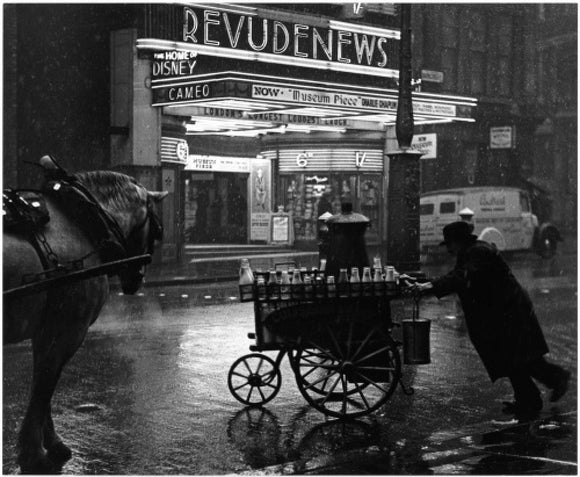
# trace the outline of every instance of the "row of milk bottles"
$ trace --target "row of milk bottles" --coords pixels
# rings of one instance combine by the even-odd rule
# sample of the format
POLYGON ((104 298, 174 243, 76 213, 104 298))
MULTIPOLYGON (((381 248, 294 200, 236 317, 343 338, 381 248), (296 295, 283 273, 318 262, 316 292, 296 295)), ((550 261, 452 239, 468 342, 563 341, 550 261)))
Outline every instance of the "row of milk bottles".
POLYGON ((310 297, 315 289, 318 296, 323 297, 325 287, 329 297, 337 296, 342 297, 353 296, 353 294, 366 295, 373 295, 372 283, 397 283, 399 275, 393 266, 385 266, 383 271, 380 257, 374 257, 373 271, 371 275, 371 267, 363 267, 362 277, 359 276, 359 267, 351 267, 350 277, 347 269, 342 267, 336 280, 333 275, 325 276, 325 259, 321 260, 320 269, 314 268, 309 272, 305 267, 291 271, 282 270, 280 279, 274 270, 270 270, 267 284, 265 277, 260 275, 256 282, 248 259, 241 260, 239 285, 250 285, 257 284, 259 297, 266 294, 266 285, 279 285, 281 298, 290 298, 291 286, 302 285, 305 297, 310 297))

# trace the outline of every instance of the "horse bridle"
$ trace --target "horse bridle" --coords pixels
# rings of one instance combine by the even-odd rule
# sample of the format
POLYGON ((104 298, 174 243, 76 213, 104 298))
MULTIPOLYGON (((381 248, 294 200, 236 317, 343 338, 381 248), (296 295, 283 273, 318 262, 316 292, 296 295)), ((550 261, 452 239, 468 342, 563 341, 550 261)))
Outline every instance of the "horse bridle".
POLYGON ((147 253, 152 255, 154 251, 154 244, 156 240, 161 240, 163 235, 163 227, 161 222, 154 209, 152 201, 148 196, 147 201, 147 213, 145 218, 142 223, 136 226, 131 232, 127 241, 128 242, 131 237, 143 229, 148 222, 149 224, 149 231, 147 241, 147 253))

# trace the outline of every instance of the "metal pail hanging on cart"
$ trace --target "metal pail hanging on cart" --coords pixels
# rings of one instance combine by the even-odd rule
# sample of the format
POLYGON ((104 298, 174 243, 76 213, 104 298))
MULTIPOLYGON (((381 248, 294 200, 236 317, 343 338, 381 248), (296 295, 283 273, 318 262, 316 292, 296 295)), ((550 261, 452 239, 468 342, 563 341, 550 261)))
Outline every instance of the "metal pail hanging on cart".
POLYGON ((426 364, 430 364, 430 327, 431 321, 427 319, 419 319, 419 299, 414 299, 413 315, 412 319, 402 320, 403 340, 403 345, 404 363, 413 365, 426 364))

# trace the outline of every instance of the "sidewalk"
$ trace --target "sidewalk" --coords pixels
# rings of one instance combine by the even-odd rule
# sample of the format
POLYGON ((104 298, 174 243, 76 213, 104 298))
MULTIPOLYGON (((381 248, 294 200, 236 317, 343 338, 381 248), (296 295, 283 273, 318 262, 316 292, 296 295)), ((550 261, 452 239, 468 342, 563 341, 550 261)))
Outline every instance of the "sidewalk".
POLYGON ((190 256, 178 263, 162 264, 151 265, 147 267, 145 286, 160 286, 183 285, 237 281, 239 276, 240 259, 245 258, 249 259, 251 266, 253 270, 268 270, 274 268, 277 263, 293 262, 298 266, 305 266, 309 268, 318 266, 318 252, 300 251, 285 251, 281 253, 273 253, 268 249, 265 254, 256 251, 234 255, 224 255, 220 257, 207 257, 197 258, 190 256))
MULTIPOLYGON (((253 270, 268 270, 274 268, 277 263, 292 261, 298 266, 305 266, 309 268, 318 266, 318 251, 284 250, 279 252, 267 247, 248 247, 248 249, 231 254, 225 252, 220 255, 219 250, 212 254, 206 252, 197 254, 193 250, 179 263, 154 264, 147 267, 145 286, 162 286, 199 284, 237 281, 241 258, 248 258, 253 270)), ((558 255, 569 256, 577 256, 577 240, 576 236, 565 237, 564 242, 559 243, 558 255)), ((518 259, 525 260, 525 252, 518 259)), ((373 251, 367 246, 370 255, 373 251)))

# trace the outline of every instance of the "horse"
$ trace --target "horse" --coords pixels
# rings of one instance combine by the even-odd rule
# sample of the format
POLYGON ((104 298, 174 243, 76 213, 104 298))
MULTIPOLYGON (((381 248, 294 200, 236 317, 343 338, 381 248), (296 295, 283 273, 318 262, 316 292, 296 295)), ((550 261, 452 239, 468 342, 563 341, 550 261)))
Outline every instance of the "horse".
MULTIPOLYGON (((32 386, 26 413, 19 429, 17 448, 17 461, 23 473, 41 473, 59 471, 72 456, 72 452, 57 433, 51 415, 51 399, 63 368, 81 345, 91 324, 95 322, 108 296, 109 290, 108 275, 102 275, 62 285, 22 297, 10 297, 4 300, 3 321, 3 344, 15 343, 31 339, 33 366, 32 386)), ((94 171, 68 175, 89 193, 116 224, 124 239, 127 258, 153 252, 154 243, 161 238, 162 228, 152 206, 166 197, 167 192, 149 191, 130 176, 113 171, 94 171)), ((81 257, 86 268, 104 264, 97 245, 63 208, 63 204, 47 193, 41 193, 51 218, 43 230, 44 238, 59 263, 71 263, 81 257)), ((44 272, 43 262, 31 242, 20 234, 3 232, 3 281, 5 291, 22 285, 24 277, 44 272)), ((135 294, 144 279, 140 265, 127 267, 118 272, 122 290, 126 294, 135 294)))

